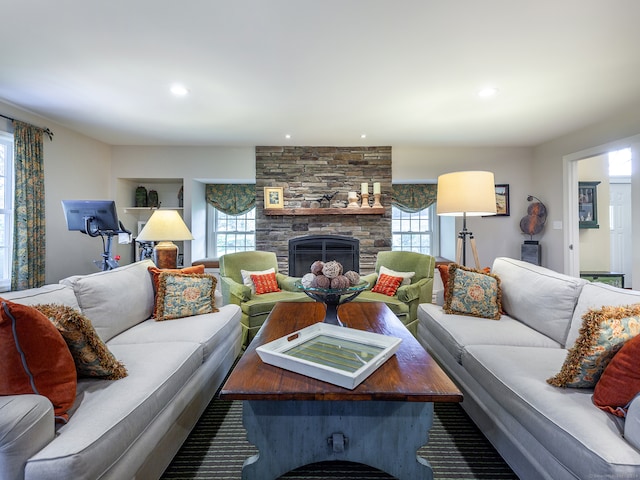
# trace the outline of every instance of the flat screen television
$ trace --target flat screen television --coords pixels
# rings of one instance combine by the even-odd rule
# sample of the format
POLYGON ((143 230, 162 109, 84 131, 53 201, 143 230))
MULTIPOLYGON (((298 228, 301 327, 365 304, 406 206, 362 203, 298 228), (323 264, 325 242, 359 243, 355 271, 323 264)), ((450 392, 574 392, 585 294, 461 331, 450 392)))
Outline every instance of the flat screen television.
POLYGON ((105 232, 109 231, 118 232, 120 228, 116 210, 115 202, 112 200, 62 200, 62 204, 68 228, 71 231, 81 231, 81 232, 95 235, 99 232, 105 232), (87 233, 87 219, 89 230, 87 233))

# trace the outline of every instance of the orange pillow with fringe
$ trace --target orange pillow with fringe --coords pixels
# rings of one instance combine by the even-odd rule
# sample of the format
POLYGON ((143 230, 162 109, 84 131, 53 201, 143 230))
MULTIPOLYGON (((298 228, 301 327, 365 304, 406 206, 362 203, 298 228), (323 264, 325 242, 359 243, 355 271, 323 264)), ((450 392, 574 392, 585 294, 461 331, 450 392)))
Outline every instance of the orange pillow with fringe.
POLYGON ((261 294, 276 292, 280 292, 281 290, 278 285, 275 273, 269 273, 267 274, 251 274, 252 281, 255 286, 255 294, 261 294))
POLYGON ((389 296, 394 296, 401 283, 403 279, 402 277, 398 277, 392 276, 385 274, 381 274, 378 279, 375 286, 371 291, 375 293, 380 293, 389 296))

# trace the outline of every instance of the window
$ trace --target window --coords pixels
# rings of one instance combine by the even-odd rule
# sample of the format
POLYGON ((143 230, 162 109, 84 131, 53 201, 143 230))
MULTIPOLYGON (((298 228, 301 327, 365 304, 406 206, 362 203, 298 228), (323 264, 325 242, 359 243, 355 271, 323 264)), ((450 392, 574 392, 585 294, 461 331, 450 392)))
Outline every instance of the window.
POLYGON ((211 205, 207 205, 207 230, 209 233, 207 244, 207 257, 218 258, 223 255, 231 253, 255 250, 255 241, 256 237, 255 232, 255 208, 244 214, 235 216, 226 214, 218 210, 211 205))
POLYGON ((631 176, 631 164, 632 156, 630 147, 608 153, 609 171, 609 176, 631 176))
POLYGON ((407 213, 394 206, 392 208, 392 250, 397 251, 411 251, 436 256, 439 252, 438 244, 437 225, 435 210, 435 204, 415 213, 407 213))
POLYGON ((0 291, 9 291, 11 284, 12 247, 13 237, 13 136, 0 131, 0 291))

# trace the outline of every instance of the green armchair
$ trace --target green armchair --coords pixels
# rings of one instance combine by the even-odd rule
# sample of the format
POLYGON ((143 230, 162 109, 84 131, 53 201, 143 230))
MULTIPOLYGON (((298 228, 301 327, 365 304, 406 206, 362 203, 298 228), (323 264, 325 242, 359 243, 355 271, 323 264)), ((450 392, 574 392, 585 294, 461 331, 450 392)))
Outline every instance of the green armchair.
POLYGON ((274 252, 252 251, 228 254, 221 256, 219 260, 221 290, 225 304, 236 304, 240 306, 242 312, 241 319, 243 346, 247 346, 260 328, 277 302, 284 301, 314 301, 304 293, 298 290, 294 285, 298 278, 290 277, 278 272, 277 258, 274 252), (252 293, 251 288, 243 284, 241 270, 252 271, 261 271, 274 268, 278 285, 281 291, 261 294, 252 293))
POLYGON ((378 253, 374 273, 360 277, 365 281, 369 282, 369 287, 353 301, 384 302, 393 311, 414 336, 417 332, 417 308, 420 303, 431 303, 432 297, 435 258, 431 256, 414 252, 398 251, 384 251, 378 253), (382 266, 397 272, 415 272, 409 285, 401 285, 393 297, 370 291, 375 285, 382 266))

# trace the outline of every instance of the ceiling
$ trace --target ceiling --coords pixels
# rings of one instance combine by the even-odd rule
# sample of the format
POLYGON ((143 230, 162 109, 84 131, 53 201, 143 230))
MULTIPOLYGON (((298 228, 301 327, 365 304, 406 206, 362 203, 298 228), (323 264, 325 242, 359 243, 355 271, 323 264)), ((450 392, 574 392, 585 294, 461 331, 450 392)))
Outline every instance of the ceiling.
POLYGON ((187 0, 180 2, 161 0, 23 0, 4 2, 0 35, 0 100, 42 116, 42 127, 53 121, 111 145, 214 145, 237 146, 274 145, 458 145, 533 146, 606 118, 640 97, 640 0, 187 0), (179 99, 168 92, 174 82, 185 84, 190 93, 179 99), (478 98, 478 89, 495 85, 499 93, 491 98, 478 98))

